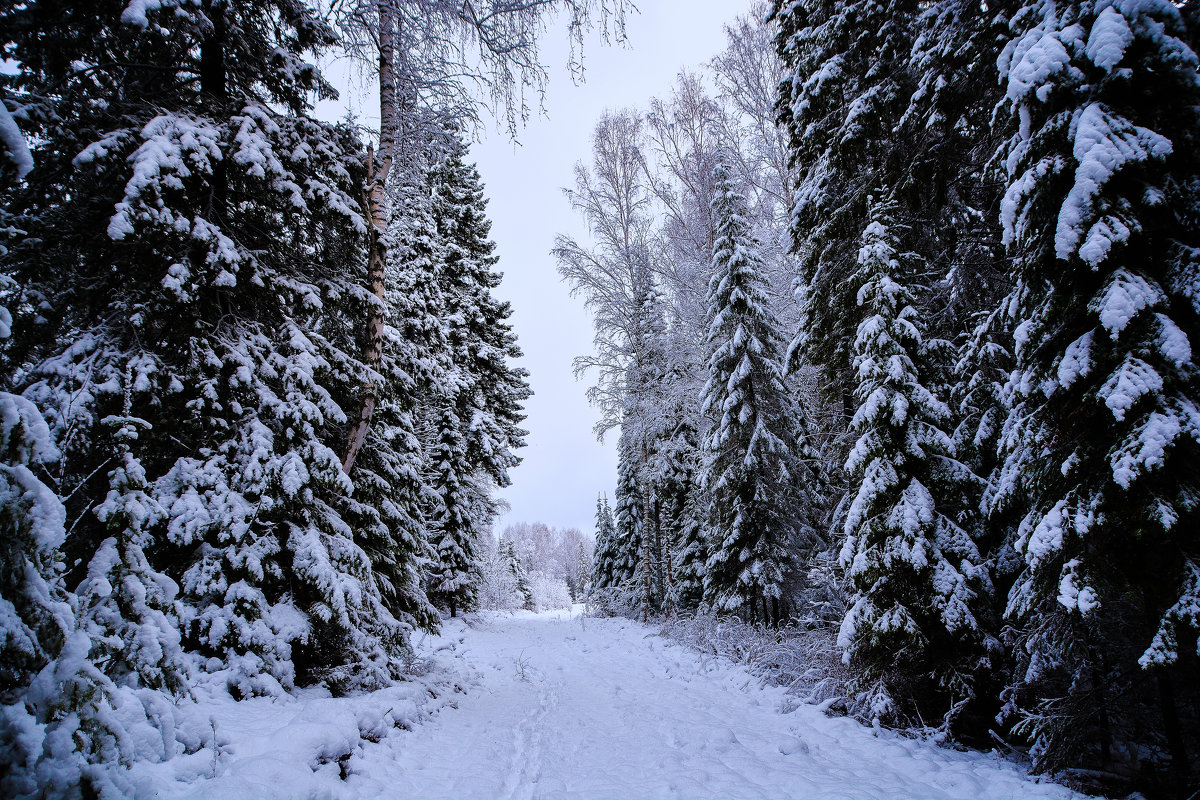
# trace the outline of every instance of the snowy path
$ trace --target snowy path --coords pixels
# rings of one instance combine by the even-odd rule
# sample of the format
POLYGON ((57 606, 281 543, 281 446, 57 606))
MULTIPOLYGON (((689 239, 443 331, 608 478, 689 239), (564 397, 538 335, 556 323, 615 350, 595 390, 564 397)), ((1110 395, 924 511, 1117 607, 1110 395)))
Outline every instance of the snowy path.
POLYGON ((647 627, 621 620, 526 614, 477 620, 470 629, 459 620, 449 621, 441 639, 454 640, 463 659, 479 673, 479 685, 414 731, 390 736, 349 760, 348 795, 426 798, 887 798, 1025 798, 1074 796, 1054 784, 1036 784, 1012 765, 988 755, 957 753, 883 732, 880 736, 847 719, 829 719, 810 706, 783 713, 784 697, 778 689, 760 689, 745 672, 654 636, 647 627))

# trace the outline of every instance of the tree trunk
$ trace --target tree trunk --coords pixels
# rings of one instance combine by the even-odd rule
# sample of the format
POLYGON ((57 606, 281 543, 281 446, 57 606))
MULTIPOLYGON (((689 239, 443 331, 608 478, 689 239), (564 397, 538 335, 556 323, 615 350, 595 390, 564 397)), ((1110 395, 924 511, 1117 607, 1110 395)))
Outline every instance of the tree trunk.
POLYGON ((367 322, 362 360, 371 373, 365 378, 361 391, 359 411, 352 423, 342 463, 343 471, 349 474, 366 439, 379 395, 378 372, 382 360, 386 257, 383 242, 387 221, 387 181, 394 161, 398 140, 399 114, 394 62, 396 38, 395 19, 390 9, 381 5, 379 9, 379 31, 380 114, 381 120, 380 146, 377 160, 373 149, 367 148, 367 180, 364 189, 364 209, 370 225, 367 278, 375 300, 367 322))
POLYGON ((663 567, 665 583, 664 595, 667 603, 673 606, 673 566, 672 541, 675 525, 669 523, 662 535, 661 559, 663 567))
POLYGON ((1173 684, 1167 671, 1168 666, 1158 666, 1156 670, 1157 685, 1165 733, 1170 754, 1176 785, 1176 795, 1180 798, 1186 797, 1190 778, 1190 765, 1181 729, 1173 684))
POLYGON ((645 597, 644 601, 645 607, 643 617, 648 618, 653 603, 652 548, 653 517, 651 509, 651 498, 650 483, 647 476, 648 470, 648 454, 644 442, 641 451, 643 510, 643 533, 642 538, 643 580, 645 597))
MULTIPOLYGON (((228 87, 225 52, 228 29, 223 3, 210 1, 203 6, 204 13, 212 23, 212 31, 202 42, 200 50, 200 92, 203 103, 208 113, 219 119, 225 117, 228 111, 228 87)), ((205 212, 208 219, 216 224, 220 223, 226 212, 228 189, 227 157, 213 161, 211 184, 205 212)), ((207 257, 207 251, 198 245, 192 255, 200 269, 207 257)))

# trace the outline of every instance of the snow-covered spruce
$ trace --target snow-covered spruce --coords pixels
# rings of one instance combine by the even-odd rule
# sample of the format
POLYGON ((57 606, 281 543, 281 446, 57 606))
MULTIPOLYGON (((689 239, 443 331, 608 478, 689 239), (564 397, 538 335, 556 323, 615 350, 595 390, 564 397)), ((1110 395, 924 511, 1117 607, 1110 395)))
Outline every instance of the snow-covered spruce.
POLYGON ((520 462, 514 452, 523 444, 522 403, 530 394, 525 371, 510 364, 521 355, 509 322, 510 306, 495 299, 491 292, 500 282, 493 245, 487 238, 490 224, 485 214, 485 200, 477 171, 465 162, 466 149, 457 132, 448 130, 434 145, 428 179, 432 201, 431 211, 440 244, 437 273, 451 370, 428 388, 427 396, 439 398, 433 404, 442 406, 429 426, 436 441, 429 447, 434 491, 441 499, 431 517, 434 554, 429 581, 433 600, 452 612, 475 606, 475 551, 481 538, 490 536, 495 513, 490 490, 509 485, 508 469, 520 462))
POLYGON ((905 135, 901 121, 915 86, 907 60, 913 49, 913 22, 920 17, 916 0, 775 0, 773 17, 778 27, 776 43, 784 69, 779 101, 780 119, 788 134, 790 156, 797 169, 790 219, 793 248, 798 259, 795 286, 802 312, 788 355, 792 368, 809 363, 822 371, 825 390, 836 402, 847 402, 855 384, 851 367, 858 316, 854 294, 845 290, 855 270, 859 236, 867 221, 869 196, 880 186, 912 183, 913 153, 892 145, 905 135))
POLYGON ((23 230, 3 255, 3 272, 25 295, 12 310, 11 338, 0 352, 5 387, 36 405, 61 456, 51 474, 65 510, 64 571, 47 596, 69 590, 78 603, 74 629, 40 641, 49 661, 22 697, 37 726, 24 728, 27 743, 44 734, 41 762, 21 765, 50 794, 81 785, 121 794, 94 764, 173 756, 170 715, 154 710, 182 685, 186 665, 213 672, 237 695, 276 693, 325 677, 339 687, 382 684, 397 676, 410 624, 386 608, 368 554, 357 544, 350 483, 334 451, 364 367, 353 354, 366 295, 356 279, 366 230, 359 213, 362 153, 353 131, 308 116, 310 97, 330 91, 310 60, 336 41, 332 30, 313 13, 283 0, 235 4, 138 4, 142 12, 122 17, 126 4, 114 1, 56 16, 55 36, 44 37, 46 3, 29 3, 10 11, 22 67, 14 82, 31 102, 24 112, 36 156, 23 184, 5 189, 5 206, 23 230), (127 747, 150 739, 160 746, 133 753, 127 747), (51 778, 43 769, 76 771, 51 778))
POLYGON ((1137 769, 1135 752, 1148 745, 1169 753, 1179 795, 1187 794, 1188 749, 1178 722, 1189 701, 1176 699, 1175 688, 1195 681, 1180 663, 1182 642, 1195 640, 1200 624, 1197 572, 1200 429, 1200 380, 1193 350, 1200 338, 1197 268, 1200 76, 1189 30, 1176 5, 1155 0, 1044 2, 1029 3, 1016 15, 1000 64, 1016 132, 1002 152, 1008 178, 1001 219, 1019 279, 1006 305, 1015 329, 1015 369, 1005 391, 1011 410, 1000 438, 1004 459, 995 504, 1020 518, 1016 543, 1025 567, 1009 599, 1008 616, 1023 629, 1018 676, 1007 697, 1041 769, 1083 764, 1123 774, 1137 769))
POLYGON ((618 441, 618 470, 615 500, 615 541, 612 578, 608 585, 617 591, 612 595, 617 607, 629 612, 647 603, 643 587, 648 578, 644 572, 645 500, 639 481, 640 449, 634 439, 633 428, 623 426, 618 441))
POLYGON ((719 193, 712 203, 717 233, 709 291, 709 377, 701 398, 701 412, 712 417, 713 427, 704 442, 703 486, 709 494, 707 537, 709 542, 703 582, 704 603, 718 613, 733 613, 779 623, 783 610, 785 580, 794 563, 812 553, 819 541, 822 484, 813 471, 814 454, 807 441, 807 424, 783 379, 779 353, 780 337, 765 300, 756 241, 750 232, 745 201, 723 166, 717 170, 719 193))
POLYGON ((914 308, 912 292, 901 282, 913 273, 912 256, 898 251, 892 205, 884 198, 871 203, 871 222, 864 231, 855 281, 862 315, 855 344, 856 412, 851 424, 858 437, 845 466, 852 483, 851 501, 843 526, 845 538, 840 557, 853 590, 838 639, 848 663, 858 666, 863 691, 872 697, 871 716, 887 720, 914 711, 924 716, 951 715, 973 697, 972 674, 982 653, 982 636, 972 606, 985 575, 975 545, 946 508, 964 469, 950 455, 951 441, 941 426, 950 418, 947 406, 924 385, 922 327, 914 308))
POLYGON ((606 497, 598 496, 596 505, 595 528, 595 546, 588 595, 589 601, 599 608, 604 606, 603 596, 606 590, 616 585, 614 574, 618 556, 616 534, 616 528, 611 510, 606 497))

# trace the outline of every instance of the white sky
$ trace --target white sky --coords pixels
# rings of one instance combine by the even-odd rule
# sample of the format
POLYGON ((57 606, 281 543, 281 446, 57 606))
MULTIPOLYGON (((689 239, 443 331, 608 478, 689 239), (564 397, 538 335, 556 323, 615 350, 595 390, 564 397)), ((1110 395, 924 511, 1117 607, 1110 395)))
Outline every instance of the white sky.
MULTIPOLYGON (((513 324, 525 356, 519 364, 529 371, 534 395, 526 404, 527 447, 519 452, 524 462, 511 473, 513 485, 500 493, 512 510, 496 522, 498 531, 515 522, 542 522, 555 527, 575 527, 590 534, 594 527, 595 498, 600 491, 612 497, 616 476, 615 431, 600 445, 591 431, 598 415, 584 396, 592 378, 575 381, 571 359, 592 349, 592 319, 581 298, 571 298, 549 251, 558 232, 586 240, 586 227, 569 207, 561 190, 573 182, 573 165, 579 161, 590 162, 591 132, 604 109, 632 106, 644 111, 650 98, 667 94, 681 68, 696 69, 724 47, 724 25, 749 9, 752 0, 637 0, 641 11, 629 16, 627 48, 601 46, 597 36, 588 40, 584 54, 587 82, 573 86, 567 67, 569 52, 564 26, 555 26, 542 41, 542 61, 552 69, 543 115, 532 118, 514 146, 504 131, 486 130, 471 151, 484 180, 490 219, 504 277, 498 296, 513 303, 513 324)), ((321 108, 327 117, 340 118, 348 104, 368 124, 378 116, 369 100, 351 84, 336 109, 321 108)))

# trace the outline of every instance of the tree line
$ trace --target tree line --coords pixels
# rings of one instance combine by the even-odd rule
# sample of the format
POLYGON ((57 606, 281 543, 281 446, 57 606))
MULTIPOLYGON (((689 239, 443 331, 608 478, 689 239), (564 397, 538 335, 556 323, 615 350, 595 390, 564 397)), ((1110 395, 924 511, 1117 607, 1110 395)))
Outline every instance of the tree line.
POLYGON ((1026 749, 1034 765, 1094 790, 1186 798, 1196 787, 1194 756, 1200 746, 1200 378, 1192 349, 1200 334, 1200 75, 1196 53, 1200 26, 1195 3, 1032 0, 1026 2, 777 0, 727 27, 727 49, 648 108, 610 111, 596 125, 590 165, 580 164, 566 198, 588 223, 590 241, 560 237, 555 250, 562 276, 596 313, 596 350, 576 363, 593 376, 600 434, 619 427, 616 494, 598 505, 593 600, 613 612, 643 615, 697 610, 776 625, 786 622, 835 639, 855 678, 837 707, 872 721, 926 730, 951 741, 1026 749))

